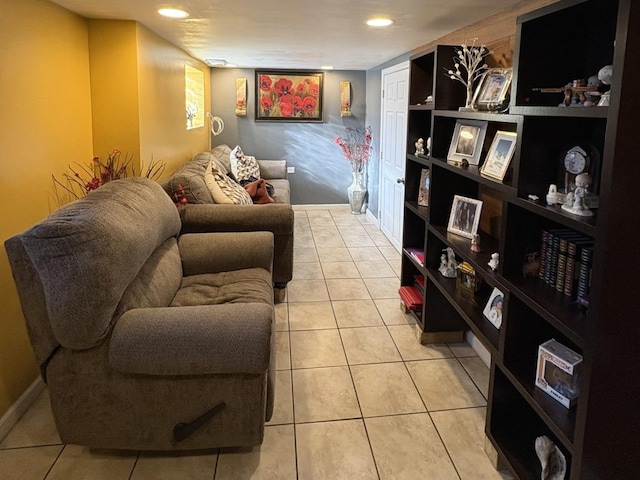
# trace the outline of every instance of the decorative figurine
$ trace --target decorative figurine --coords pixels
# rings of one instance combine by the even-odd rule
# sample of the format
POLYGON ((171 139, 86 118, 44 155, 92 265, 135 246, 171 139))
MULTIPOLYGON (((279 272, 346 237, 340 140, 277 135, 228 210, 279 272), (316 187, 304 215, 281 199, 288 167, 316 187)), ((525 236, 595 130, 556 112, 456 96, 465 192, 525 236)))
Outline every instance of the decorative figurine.
POLYGON ((471 251, 478 253, 481 252, 480 244, 481 242, 480 235, 475 233, 472 237, 471 242, 471 251))
POLYGON ((427 141, 426 142, 426 155, 430 155, 431 145, 431 137, 428 137, 427 141))
MULTIPOLYGON (((611 85, 613 77, 613 65, 606 65, 600 69, 597 76, 600 81, 605 85, 611 85)), ((609 106, 610 98, 610 90, 602 94, 599 102, 597 106, 609 106)))
POLYGON ((576 189, 568 194, 566 203, 562 205, 562 209, 570 213, 581 216, 593 216, 593 212, 585 205, 584 198, 588 193, 591 182, 591 178, 589 174, 585 172, 580 174, 575 177, 575 181, 576 189))
POLYGON ((499 253, 495 252, 496 253, 491 254, 491 258, 488 264, 493 271, 496 271, 498 267, 499 263, 499 253))
POLYGON ((425 154, 424 143, 424 142, 423 138, 418 138, 418 139, 415 143, 416 151, 415 149, 415 154, 416 156, 423 155, 425 154))
POLYGON ((564 480, 566 472, 566 460, 561 450, 546 436, 541 436, 536 438, 535 443, 535 450, 541 465, 541 480, 564 480))
POLYGON ((554 205, 558 203, 557 196, 557 185, 553 184, 550 184, 548 192, 546 196, 546 201, 548 205, 554 205))
POLYGON ((441 263, 439 268, 439 272, 446 278, 457 278, 457 272, 456 270, 458 265, 455 259, 455 255, 451 247, 448 247, 442 250, 447 253, 441 254, 441 263))

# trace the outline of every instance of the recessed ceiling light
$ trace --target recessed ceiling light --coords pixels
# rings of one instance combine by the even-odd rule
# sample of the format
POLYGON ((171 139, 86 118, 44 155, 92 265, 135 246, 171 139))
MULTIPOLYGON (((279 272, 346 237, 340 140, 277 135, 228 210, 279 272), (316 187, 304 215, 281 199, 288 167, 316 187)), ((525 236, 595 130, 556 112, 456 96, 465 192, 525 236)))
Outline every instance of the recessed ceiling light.
POLYGON ((394 23, 392 19, 380 17, 370 19, 366 21, 367 25, 375 27, 382 27, 389 26, 394 23))
POLYGON ((162 8, 158 10, 159 14, 166 17, 180 19, 185 18, 189 16, 189 13, 183 10, 171 8, 162 8))

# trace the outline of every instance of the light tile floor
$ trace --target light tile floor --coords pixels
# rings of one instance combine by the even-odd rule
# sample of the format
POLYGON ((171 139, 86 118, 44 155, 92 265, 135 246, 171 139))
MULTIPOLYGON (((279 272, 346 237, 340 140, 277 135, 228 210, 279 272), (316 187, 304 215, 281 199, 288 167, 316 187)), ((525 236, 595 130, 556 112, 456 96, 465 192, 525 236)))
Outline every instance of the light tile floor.
POLYGON ((296 209, 294 277, 288 287, 286 301, 276 305, 276 351, 277 359, 276 408, 272 419, 267 425, 263 445, 255 448, 220 449, 207 452, 168 453, 97 451, 60 442, 50 410, 48 394, 46 390, 0 444, 0 478, 4 480, 229 480, 233 479, 300 480, 378 479, 383 480, 501 480, 510 476, 494 470, 483 451, 485 411, 489 378, 488 369, 467 344, 422 346, 418 342, 415 322, 401 311, 397 291, 399 286, 400 256, 365 215, 353 216, 345 207, 296 209))

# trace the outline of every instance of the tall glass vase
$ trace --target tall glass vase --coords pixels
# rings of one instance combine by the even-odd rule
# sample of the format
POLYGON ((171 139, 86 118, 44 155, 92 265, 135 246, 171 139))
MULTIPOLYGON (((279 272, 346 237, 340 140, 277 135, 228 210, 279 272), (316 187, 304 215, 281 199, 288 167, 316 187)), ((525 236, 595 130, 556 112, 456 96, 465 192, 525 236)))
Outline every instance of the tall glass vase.
POLYGON ((351 212, 353 214, 361 214, 364 202, 367 194, 367 190, 365 182, 365 174, 361 171, 352 171, 352 184, 347 189, 348 196, 351 212))

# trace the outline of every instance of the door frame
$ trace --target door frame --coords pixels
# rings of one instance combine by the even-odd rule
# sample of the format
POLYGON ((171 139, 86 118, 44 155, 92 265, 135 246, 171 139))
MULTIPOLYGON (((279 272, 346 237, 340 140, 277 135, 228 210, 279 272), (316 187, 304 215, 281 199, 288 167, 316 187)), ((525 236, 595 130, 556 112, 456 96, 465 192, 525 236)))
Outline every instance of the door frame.
MULTIPOLYGON (((385 138, 385 125, 384 98, 385 76, 391 74, 396 73, 403 70, 407 71, 408 90, 410 87, 410 60, 406 60, 395 65, 385 68, 381 70, 380 114, 380 135, 379 152, 380 152, 378 168, 379 176, 378 180, 379 204, 378 227, 382 232, 383 201, 383 193, 382 189, 384 177, 383 174, 383 160, 382 156, 383 148, 383 141, 385 138)), ((406 144, 406 139, 407 133, 405 130, 403 146, 406 144)), ((406 165, 403 168, 403 178, 406 172, 406 165)), ((406 112, 408 117, 408 103, 406 112)), ((405 124, 408 129, 408 121, 405 124)), ((405 164, 406 162, 406 151, 405 153, 405 164)), ((409 91, 406 92, 408 96, 409 91)))

